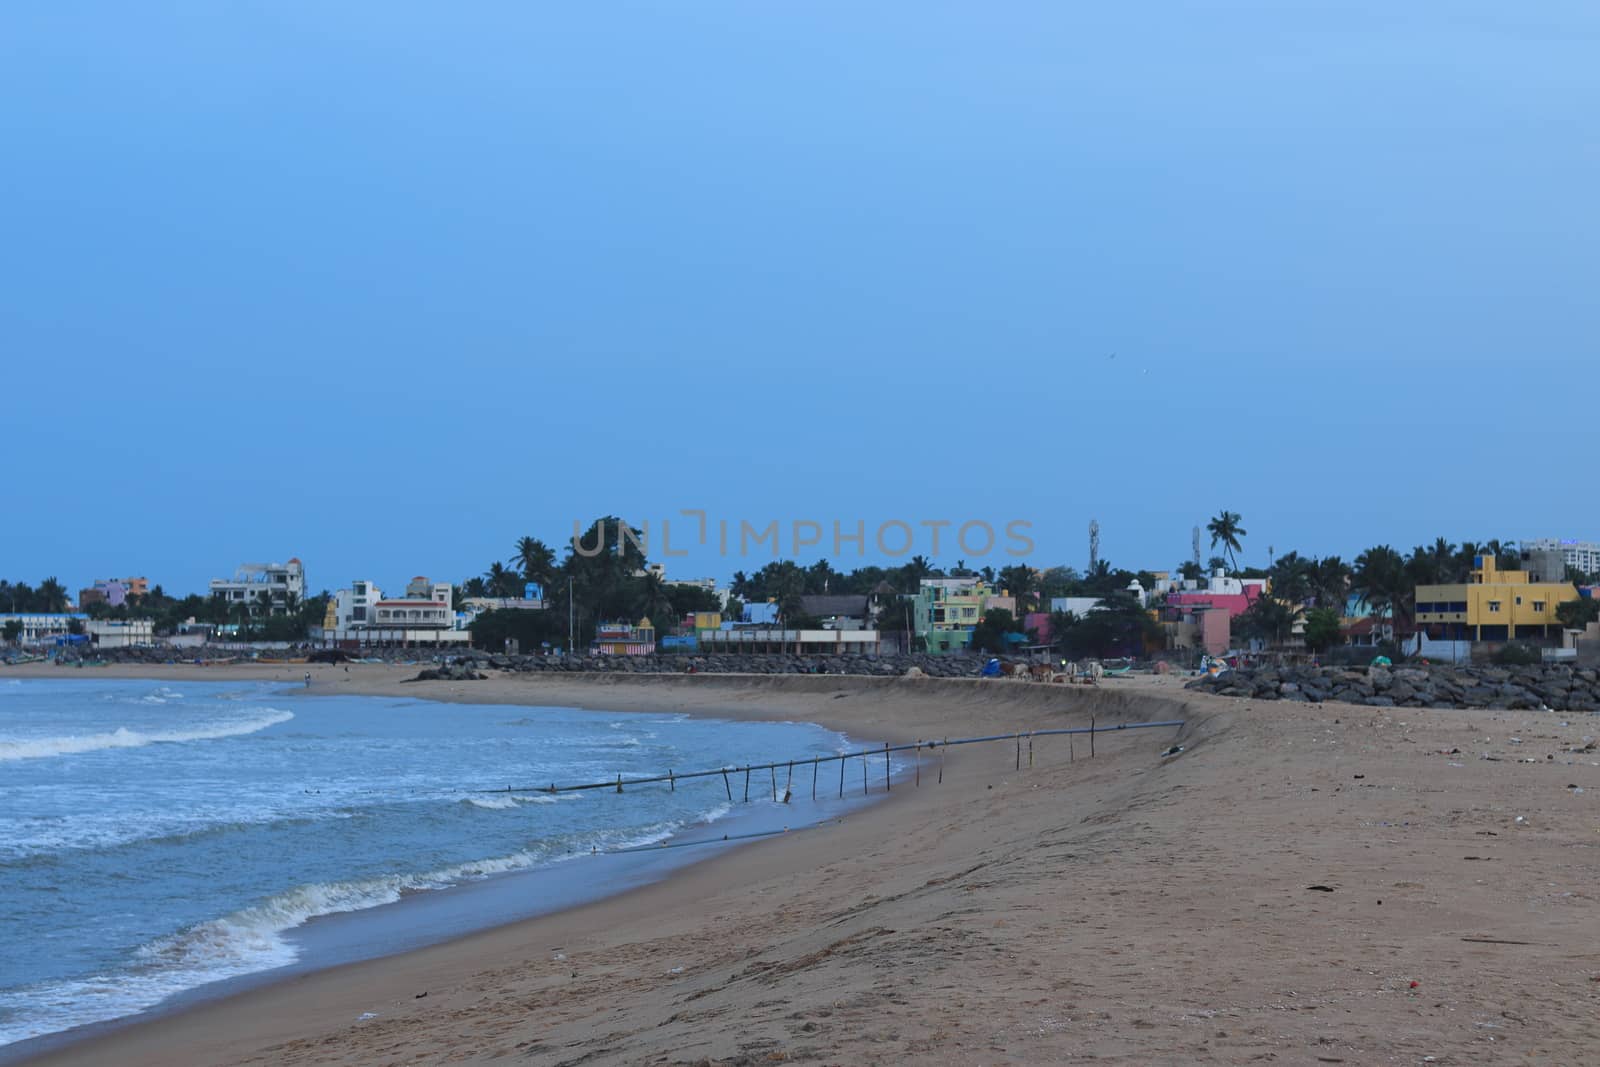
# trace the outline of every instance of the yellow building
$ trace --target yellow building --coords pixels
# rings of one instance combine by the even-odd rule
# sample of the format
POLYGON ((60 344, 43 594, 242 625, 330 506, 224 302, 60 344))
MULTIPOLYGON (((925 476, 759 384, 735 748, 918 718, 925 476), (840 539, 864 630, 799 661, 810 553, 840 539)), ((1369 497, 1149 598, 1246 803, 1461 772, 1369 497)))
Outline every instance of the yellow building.
POLYGON ((1436 640, 1502 641, 1559 637, 1562 629, 1555 612, 1558 604, 1578 599, 1578 591, 1571 583, 1531 582, 1524 571, 1500 571, 1494 555, 1477 556, 1468 584, 1418 586, 1415 591, 1416 624, 1436 640))

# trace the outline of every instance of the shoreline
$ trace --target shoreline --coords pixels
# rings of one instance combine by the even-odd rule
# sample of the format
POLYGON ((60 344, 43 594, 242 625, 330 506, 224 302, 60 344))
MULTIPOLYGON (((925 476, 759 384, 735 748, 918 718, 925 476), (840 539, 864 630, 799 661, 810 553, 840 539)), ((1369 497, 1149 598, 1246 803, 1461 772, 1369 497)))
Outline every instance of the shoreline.
MULTIPOLYGON (((769 675, 644 676, 580 674, 564 677, 505 675, 484 681, 408 681, 417 668, 388 665, 311 665, 312 685, 301 688, 307 667, 299 665, 198 666, 194 665, 110 665, 86 673, 49 664, 30 664, 4 671, 5 676, 68 680, 110 678, 149 681, 269 682, 284 685, 281 697, 306 699, 333 695, 406 697, 447 703, 575 707, 590 711, 671 712, 740 721, 806 721, 855 738, 869 736, 897 745, 927 738, 927 733, 913 737, 900 726, 891 731, 876 730, 876 720, 835 710, 834 705, 863 690, 947 684, 978 686, 977 680, 903 680, 852 676, 789 676, 776 681, 769 675), (790 698, 771 704, 753 698, 775 694, 790 698)), ((311 969, 241 976, 185 991, 143 1012, 30 1039, 0 1050, 0 1063, 33 1064, 96 1056, 100 1045, 124 1063, 128 1037, 257 996, 268 996, 278 987, 457 946, 529 924, 555 921, 613 904, 627 909, 635 896, 644 899, 692 871, 734 858, 752 849, 797 841, 808 832, 828 832, 896 799, 875 781, 871 800, 857 797, 846 815, 819 818, 790 833, 708 847, 705 857, 690 857, 645 880, 587 900, 393 952, 311 969), (215 984, 223 990, 206 993, 215 984)), ((507 881, 526 877, 529 871, 503 876, 507 881)), ((351 916, 326 916, 319 919, 349 920, 351 916)))
MULTIPOLYGON (((57 1064, 479 1062, 575 1063, 940 1062, 1031 1063, 1087 1058, 1138 1064, 1219 1061, 1465 1062, 1504 1057, 1580 1063, 1600 1040, 1600 957, 1591 949, 1600 853, 1592 841, 1600 789, 1600 718, 1589 714, 1263 704, 1181 690, 1182 678, 1125 679, 1091 690, 1023 683, 800 676, 502 677, 409 685, 393 691, 433 699, 657 710, 806 721, 893 741, 1125 720, 1187 719, 1172 752, 1174 730, 1101 735, 1094 760, 1067 738, 1040 738, 1031 766, 1009 744, 953 751, 939 783, 924 763, 922 782, 833 825, 733 848, 640 889, 414 951, 308 974, 74 1043, 29 1062, 57 1064)), ((399 685, 372 674, 350 686, 399 685)))
MULTIPOLYGON (((735 804, 729 818, 682 828, 665 842, 598 854, 613 866, 604 876, 605 887, 585 892, 567 883, 560 859, 526 870, 500 873, 435 890, 404 893, 400 900, 359 910, 315 915, 296 928, 302 940, 326 939, 332 928, 371 923, 398 909, 427 921, 433 898, 449 921, 438 934, 404 934, 401 946, 374 951, 343 949, 319 962, 305 960, 215 980, 175 992, 158 1003, 131 1013, 0 1045, 0 1064, 24 1063, 98 1039, 112 1039, 129 1027, 157 1024, 208 1005, 308 975, 390 958, 646 889, 688 867, 757 840, 792 833, 779 814, 735 804), (499 899, 502 914, 462 927, 463 896, 479 901, 499 899), (507 908, 503 904, 512 888, 560 902, 507 908), (701 853, 677 851, 695 846, 701 853)), ((576 707, 595 713, 637 714, 665 710, 650 698, 610 700, 602 696, 585 704, 498 689, 491 693, 424 693, 408 682, 415 666, 371 665, 353 674, 329 668, 319 688, 303 687, 304 666, 252 665, 219 668, 194 665, 119 665, 87 674, 46 664, 30 664, 9 672, 13 677, 74 682, 112 679, 161 683, 271 684, 272 699, 295 701, 323 696, 413 699, 440 705, 463 704, 515 707, 576 707)), ((876 780, 871 798, 846 791, 842 804, 826 797, 827 812, 807 812, 792 830, 795 835, 833 823, 886 799, 876 780)), ((740 708, 730 704, 714 713, 695 712, 706 720, 781 721, 784 715, 738 715, 740 708)), ((351 943, 349 930, 334 934, 335 943, 351 943)), ((381 940, 369 933, 354 940, 375 943, 381 940)), ((475 683, 434 682, 429 687, 475 683)), ((852 747, 869 740, 855 734, 852 747)))

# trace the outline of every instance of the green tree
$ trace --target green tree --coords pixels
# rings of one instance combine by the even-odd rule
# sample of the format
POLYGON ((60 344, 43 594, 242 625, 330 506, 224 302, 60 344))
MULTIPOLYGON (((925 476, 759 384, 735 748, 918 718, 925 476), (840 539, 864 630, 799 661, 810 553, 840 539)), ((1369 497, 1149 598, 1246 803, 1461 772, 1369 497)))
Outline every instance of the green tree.
POLYGON ((4 641, 10 644, 16 644, 22 632, 22 622, 17 619, 8 619, 0 628, 0 636, 3 636, 4 641))
POLYGON ((1009 646, 1005 635, 1011 633, 1021 633, 1021 627, 1011 612, 998 608, 989 610, 973 629, 969 646, 975 650, 999 653, 1006 652, 1009 646))
POLYGON ((675 632, 678 620, 666 587, 659 576, 653 573, 648 573, 638 581, 635 601, 639 614, 649 618, 659 635, 675 632))
POLYGON ((1357 557, 1352 577, 1351 589, 1358 594, 1376 616, 1395 624, 1408 615, 1406 605, 1413 588, 1410 584, 1404 558, 1389 545, 1379 545, 1367 550, 1357 557))
POLYGON ((1248 534, 1241 526, 1242 518, 1240 514, 1223 509, 1219 515, 1209 521, 1206 527, 1211 537, 1210 546, 1214 549, 1221 545, 1225 551, 1231 569, 1236 569, 1236 553, 1242 550, 1241 539, 1248 534))
POLYGON ((1275 561, 1268 573, 1272 596, 1292 604, 1302 604, 1313 596, 1312 562, 1303 558, 1296 551, 1290 551, 1275 561))
POLYGON ((1334 610, 1342 617, 1345 611, 1351 576, 1351 569, 1338 555, 1315 560, 1310 570, 1310 580, 1313 587, 1313 594, 1318 606, 1334 610))
POLYGON ((1306 615, 1303 637, 1308 648, 1316 652, 1324 652, 1338 642, 1341 636, 1341 616, 1331 608, 1319 607, 1310 610, 1306 615))
POLYGON ((521 575, 497 561, 492 563, 483 577, 489 596, 503 598, 516 598, 521 596, 523 591, 523 583, 521 575))
POLYGON ((554 579, 556 568, 556 558, 554 552, 544 541, 525 535, 516 542, 515 557, 525 581, 539 584, 542 589, 548 590, 554 579))
POLYGON ((1239 618, 1240 628, 1245 635, 1258 638, 1270 645, 1282 645, 1292 633, 1293 625, 1299 614, 1298 610, 1272 596, 1260 596, 1239 618))
POLYGON ((1556 616, 1564 629, 1585 629, 1589 623, 1600 621, 1600 602, 1590 597, 1580 597, 1573 600, 1563 602, 1556 607, 1556 616))
POLYGON ((1039 577, 1031 567, 1019 564, 1002 568, 998 576, 999 585, 1016 600, 1018 614, 1024 614, 1033 609, 1036 603, 1035 592, 1039 577))
POLYGON ((50 613, 58 613, 64 611, 69 601, 66 588, 52 575, 41 582, 34 596, 36 607, 32 610, 50 613))
POLYGON ((1062 566, 1046 568, 1039 576, 1037 588, 1039 599, 1045 603, 1054 598, 1072 596, 1080 580, 1078 573, 1072 567, 1062 566))
POLYGON ((1159 643, 1164 637, 1163 629, 1130 593, 1118 591, 1103 598, 1101 604, 1080 618, 1074 619, 1070 613, 1056 613, 1053 617, 1053 639, 1057 647, 1068 657, 1093 656, 1102 658, 1118 656, 1142 656, 1148 648, 1159 643))

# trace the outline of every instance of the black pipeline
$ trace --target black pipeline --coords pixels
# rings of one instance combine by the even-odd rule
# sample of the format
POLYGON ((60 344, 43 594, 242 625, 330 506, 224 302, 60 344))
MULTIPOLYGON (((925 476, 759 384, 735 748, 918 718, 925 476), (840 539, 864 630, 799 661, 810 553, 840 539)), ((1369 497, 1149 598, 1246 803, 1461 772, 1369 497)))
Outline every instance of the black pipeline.
MULTIPOLYGON (((809 763, 815 766, 834 760, 840 761, 842 795, 844 762, 854 758, 862 758, 864 776, 866 757, 880 755, 885 757, 886 784, 888 771, 888 756, 893 752, 913 751, 932 750, 962 745, 1012 740, 1018 747, 1017 763, 1020 768, 1022 740, 1036 737, 1087 734, 1090 738, 1092 756, 1094 734, 1140 729, 1181 728, 1187 724, 1183 720, 1139 723, 1126 723, 1099 728, 1092 719, 1089 727, 1032 730, 968 738, 930 740, 817 757, 743 766, 731 766, 704 771, 679 773, 670 771, 665 775, 627 779, 621 777, 601 782, 563 785, 509 786, 502 789, 476 791, 480 793, 552 793, 601 789, 609 789, 620 793, 627 787, 666 782, 674 790, 677 781, 721 775, 725 778, 731 772, 743 772, 746 776, 745 800, 748 800, 748 780, 750 772, 767 769, 774 774, 777 767, 791 768, 809 763)), ((814 772, 813 789, 814 795, 816 776, 814 772)))

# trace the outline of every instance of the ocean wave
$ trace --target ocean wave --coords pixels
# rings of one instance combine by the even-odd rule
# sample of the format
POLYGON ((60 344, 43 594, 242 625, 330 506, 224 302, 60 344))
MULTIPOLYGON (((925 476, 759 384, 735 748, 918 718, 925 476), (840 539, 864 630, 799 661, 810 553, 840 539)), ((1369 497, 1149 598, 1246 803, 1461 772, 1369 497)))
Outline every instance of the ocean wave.
MULTIPOLYGON (((664 841, 683 828, 680 821, 664 821, 644 826, 601 831, 567 842, 564 850, 551 841, 548 847, 457 864, 425 873, 300 886, 273 896, 259 904, 149 942, 135 951, 132 967, 128 971, 51 982, 8 991, 8 1009, 0 1018, 0 1046, 45 1034, 138 1013, 176 993, 208 983, 289 965, 298 958, 298 949, 284 935, 316 917, 365 910, 396 902, 411 893, 442 889, 467 882, 614 849, 642 847, 664 841)), ((732 810, 721 804, 700 816, 708 823, 732 810)), ((541 803, 553 802, 546 796, 519 798, 541 803)))
POLYGON ((510 796, 494 796, 490 797, 471 797, 463 798, 462 802, 471 806, 489 810, 510 810, 519 807, 518 798, 510 796))
POLYGON ((143 732, 121 727, 112 732, 44 738, 0 740, 0 761, 9 761, 79 754, 103 750, 137 748, 156 743, 175 743, 226 738, 251 734, 294 718, 294 712, 269 708, 265 714, 247 720, 201 726, 186 730, 143 732))

